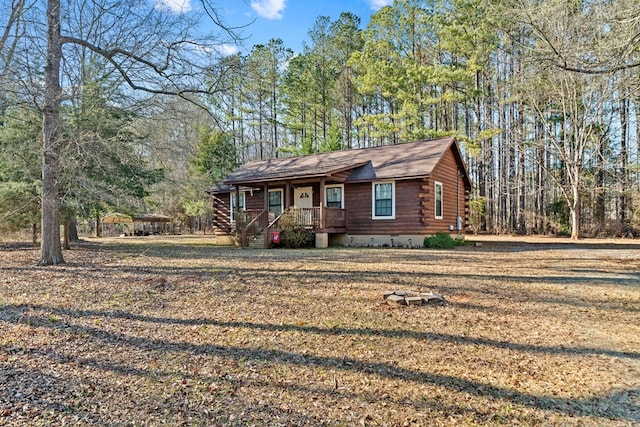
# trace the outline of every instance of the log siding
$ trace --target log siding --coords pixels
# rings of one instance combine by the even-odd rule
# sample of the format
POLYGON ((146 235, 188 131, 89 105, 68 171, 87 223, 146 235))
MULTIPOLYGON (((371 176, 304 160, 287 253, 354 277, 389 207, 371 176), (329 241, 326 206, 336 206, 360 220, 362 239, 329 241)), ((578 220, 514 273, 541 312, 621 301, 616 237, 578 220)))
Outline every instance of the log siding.
POLYGON ((349 234, 409 234, 430 235, 439 232, 450 232, 450 225, 456 230, 458 214, 463 218, 463 232, 464 228, 466 192, 463 179, 458 173, 458 166, 452 151, 448 150, 430 176, 420 179, 395 181, 395 219, 372 219, 372 183, 345 184, 345 207, 348 213, 347 228, 349 234), (437 219, 435 215, 435 182, 440 182, 442 186, 442 219, 437 219))
MULTIPOLYGON (((389 168, 389 163, 381 163, 373 170, 371 162, 350 172, 346 169, 330 178, 310 176, 306 179, 300 176, 291 179, 275 180, 263 183, 245 184, 253 190, 244 190, 247 211, 260 212, 265 208, 265 190, 282 189, 284 208, 295 205, 294 189, 300 187, 312 187, 313 207, 318 207, 327 198, 320 194, 327 186, 338 185, 343 188, 343 202, 346 213, 346 230, 342 228, 342 233, 359 236, 378 235, 398 236, 402 235, 423 236, 430 235, 440 232, 464 232, 468 217, 468 201, 470 185, 457 145, 453 143, 441 151, 436 163, 425 157, 427 164, 414 161, 404 174, 396 177, 364 178, 367 174, 373 173, 373 177, 377 176, 378 168, 389 168), (394 187, 393 216, 389 218, 374 218, 374 193, 375 183, 392 182, 394 187), (442 185, 442 217, 436 217, 435 201, 436 189, 436 182, 442 185), (458 217, 461 218, 462 230, 458 230, 458 217), (419 165, 424 167, 421 173, 419 165)), ((235 224, 230 224, 230 193, 219 192, 212 195, 214 207, 214 227, 217 234, 235 232, 235 224)), ((399 164, 393 163, 395 170, 401 171, 399 164)), ((301 159, 309 162, 312 156, 301 159)), ((340 232, 338 229, 329 232, 340 232)))

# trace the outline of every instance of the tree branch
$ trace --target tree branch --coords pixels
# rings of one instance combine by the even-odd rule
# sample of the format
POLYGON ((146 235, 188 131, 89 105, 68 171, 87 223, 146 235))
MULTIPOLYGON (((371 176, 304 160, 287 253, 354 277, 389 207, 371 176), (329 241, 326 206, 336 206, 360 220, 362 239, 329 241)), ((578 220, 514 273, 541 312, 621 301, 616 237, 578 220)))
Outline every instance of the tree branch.
POLYGON ((171 75, 166 73, 170 66, 171 54, 174 45, 189 43, 182 41, 172 43, 167 49, 166 57, 163 64, 157 64, 131 52, 120 48, 108 49, 101 48, 83 39, 67 36, 62 36, 62 44, 76 44, 84 47, 101 56, 109 61, 128 85, 135 90, 140 90, 149 93, 161 95, 174 95, 182 97, 187 94, 208 94, 212 93, 208 89, 188 88, 175 90, 154 88, 146 85, 142 85, 135 82, 124 68, 121 63, 116 60, 117 56, 122 56, 146 67, 173 85, 175 85, 171 75))

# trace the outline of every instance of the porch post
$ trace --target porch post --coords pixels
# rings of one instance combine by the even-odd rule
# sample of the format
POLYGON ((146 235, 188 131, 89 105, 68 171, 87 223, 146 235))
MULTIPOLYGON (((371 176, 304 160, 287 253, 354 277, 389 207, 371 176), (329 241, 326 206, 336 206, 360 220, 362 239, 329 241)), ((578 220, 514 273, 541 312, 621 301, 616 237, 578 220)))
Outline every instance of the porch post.
POLYGON ((235 212, 235 216, 233 212, 231 217, 235 217, 236 221, 236 224, 238 224, 239 204, 239 199, 240 191, 239 186, 235 186, 235 196, 236 194, 234 206, 232 208, 235 212))
POLYGON ((269 240, 270 236, 269 237, 270 232, 269 227, 269 211, 268 213, 269 205, 269 200, 268 183, 265 183, 263 187, 264 193, 264 210, 266 214, 266 224, 264 228, 264 248, 269 248, 270 244, 269 240))
POLYGON ((263 203, 264 201, 263 206, 264 210, 268 213, 269 201, 268 196, 269 198, 268 189, 268 183, 265 183, 263 187, 264 194, 263 203))
POLYGON ((290 181, 288 181, 286 182, 285 191, 285 211, 291 207, 291 194, 290 196, 291 189, 291 185, 290 181))
POLYGON ((320 207, 319 211, 320 221, 319 225, 321 231, 325 228, 325 179, 323 176, 320 181, 320 207))
POLYGON ((244 226, 240 220, 239 215, 239 187, 238 185, 234 187, 235 189, 235 200, 232 205, 230 199, 230 214, 229 223, 232 230, 235 223, 235 231, 236 239, 240 239, 240 247, 242 248, 246 247, 248 243, 247 238, 246 230, 244 226), (235 221, 232 220, 235 218, 235 221))

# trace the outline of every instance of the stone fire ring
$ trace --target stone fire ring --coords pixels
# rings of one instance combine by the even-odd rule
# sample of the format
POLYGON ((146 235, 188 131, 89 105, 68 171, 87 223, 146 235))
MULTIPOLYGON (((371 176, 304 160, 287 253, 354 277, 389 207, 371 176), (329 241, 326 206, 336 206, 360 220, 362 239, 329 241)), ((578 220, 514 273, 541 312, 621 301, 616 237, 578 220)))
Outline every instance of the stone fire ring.
POLYGON ((420 305, 437 304, 441 305, 445 303, 445 299, 441 294, 433 292, 425 293, 421 293, 410 291, 397 290, 393 291, 385 291, 383 295, 384 300, 391 306, 410 305, 420 305))

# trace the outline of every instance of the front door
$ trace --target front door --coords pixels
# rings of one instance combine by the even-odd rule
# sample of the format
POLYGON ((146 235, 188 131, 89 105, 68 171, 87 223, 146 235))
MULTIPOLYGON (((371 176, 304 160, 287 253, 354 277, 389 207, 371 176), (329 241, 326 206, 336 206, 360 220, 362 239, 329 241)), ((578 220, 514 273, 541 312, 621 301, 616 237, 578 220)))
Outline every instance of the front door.
POLYGON ((313 224, 313 203, 313 191, 312 187, 298 187, 294 189, 294 208, 297 208, 297 222, 304 226, 312 226, 313 224))
POLYGON ((299 187, 294 189, 294 207, 299 208, 313 208, 313 194, 312 187, 299 187))

